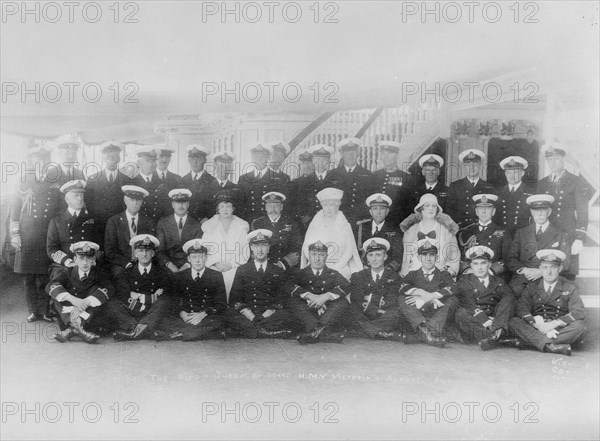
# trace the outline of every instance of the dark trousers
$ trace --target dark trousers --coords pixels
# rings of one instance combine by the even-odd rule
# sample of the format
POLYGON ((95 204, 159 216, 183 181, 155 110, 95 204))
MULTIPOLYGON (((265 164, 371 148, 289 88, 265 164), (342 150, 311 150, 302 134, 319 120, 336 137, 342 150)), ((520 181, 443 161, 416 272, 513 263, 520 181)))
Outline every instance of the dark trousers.
POLYGON ((50 297, 45 291, 45 287, 49 281, 48 275, 44 274, 23 274, 23 280, 25 293, 29 313, 44 314, 48 314, 49 310, 49 303, 50 297))
POLYGON ((455 315, 455 321, 465 341, 473 342, 477 342, 487 338, 491 337, 496 330, 503 328, 508 331, 509 321, 512 315, 514 303, 514 296, 510 295, 505 295, 502 299, 496 306, 491 316, 494 317, 493 323, 490 329, 483 327, 480 321, 474 317, 474 313, 463 308, 458 308, 455 315))
POLYGON ((316 309, 309 307, 305 299, 297 298, 293 298, 290 302, 289 307, 291 312, 301 324, 305 331, 309 332, 318 327, 324 327, 330 330, 339 328, 343 328, 348 320, 350 312, 350 304, 343 296, 337 299, 326 303, 327 309, 324 314, 319 315, 316 309))
POLYGON ((220 331, 224 328, 225 322, 225 317, 220 315, 209 315, 202 320, 198 325, 194 325, 186 323, 179 317, 173 317, 163 320, 161 328, 169 333, 176 332, 181 332, 183 341, 188 341, 203 340, 216 337, 220 331))
POLYGON ((400 322, 400 311, 396 308, 386 309, 384 314, 378 313, 376 317, 369 317, 364 314, 362 310, 356 307, 351 309, 352 314, 351 318, 352 322, 352 327, 358 330, 365 336, 369 338, 375 338, 376 334, 380 332, 391 332, 397 330, 400 322))
POLYGON ((235 333, 247 338, 257 338, 259 334, 259 329, 261 328, 267 331, 278 331, 290 329, 297 329, 298 327, 294 317, 290 311, 286 309, 278 309, 270 316, 265 318, 260 315, 256 314, 255 318, 252 322, 242 314, 234 309, 229 309, 226 314, 226 318, 229 326, 235 333))
POLYGON ((558 336, 554 339, 549 338, 520 317, 513 317, 510 321, 510 331, 526 344, 543 351, 545 345, 550 343, 565 344, 574 344, 582 340, 587 332, 587 329, 582 320, 577 320, 558 330, 558 336))
POLYGON ((403 332, 409 332, 406 328, 410 328, 411 332, 416 331, 420 324, 424 323, 429 330, 439 335, 443 335, 445 331, 447 323, 453 319, 459 300, 455 297, 449 297, 443 301, 444 306, 435 309, 430 303, 425 305, 420 310, 413 305, 408 305, 405 301, 404 296, 400 296, 399 307, 402 317, 404 325, 405 322, 409 326, 403 326, 403 332))
POLYGON ((513 291, 516 297, 519 298, 526 287, 530 282, 524 275, 520 274, 514 274, 510 280, 509 286, 513 291))
POLYGON ((158 328, 162 320, 169 314, 171 306, 170 300, 166 297, 160 297, 151 305, 146 305, 145 311, 139 311, 139 307, 134 310, 129 309, 122 300, 114 298, 109 301, 107 305, 107 313, 110 318, 115 324, 118 330, 125 331, 130 331, 138 324, 143 324, 147 325, 147 331, 152 332, 158 328))

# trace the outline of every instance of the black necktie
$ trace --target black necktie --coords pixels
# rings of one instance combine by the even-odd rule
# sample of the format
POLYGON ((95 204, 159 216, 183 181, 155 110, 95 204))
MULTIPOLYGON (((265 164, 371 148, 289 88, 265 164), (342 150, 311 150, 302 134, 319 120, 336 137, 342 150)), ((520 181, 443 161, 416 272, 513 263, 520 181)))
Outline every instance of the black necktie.
POLYGON ((541 224, 538 228, 536 235, 539 238, 543 233, 542 227, 541 224))
POLYGON ((184 225, 183 226, 182 218, 180 218, 179 221, 179 230, 182 230, 184 225))
POLYGON ((225 182, 222 182, 221 185, 222 189, 225 185, 225 182))
POLYGON ((261 264, 258 271, 261 275, 265 273, 264 272, 263 265, 261 264))
POLYGON ((146 180, 146 181, 149 185, 151 183, 150 178, 151 177, 147 177, 146 180))
POLYGON ((479 227, 480 232, 485 230, 485 229, 488 227, 480 224, 479 227))
POLYGON ((145 276, 147 276, 148 272, 147 274, 147 268, 144 268, 143 273, 142 275, 145 276))
POLYGON ((87 274, 88 273, 84 272, 81 278, 81 281, 85 281, 87 278, 87 274))
POLYGON ((198 271, 196 274, 195 280, 194 278, 195 281, 199 281, 200 279, 200 274, 198 271))
POLYGON ((546 293, 549 298, 552 294, 552 288, 553 287, 549 286, 546 292, 546 293))
POLYGON ((378 283, 379 283, 380 279, 380 275, 378 273, 376 276, 375 282, 378 283))
POLYGON ((72 221, 75 222, 78 216, 77 217, 77 212, 73 212, 72 217, 72 221))
POLYGON ((166 180, 166 174, 164 171, 162 174, 162 179, 165 180, 166 180))
POLYGON ((426 274, 426 276, 429 282, 430 280, 431 282, 433 275, 433 273, 430 273, 426 274))
POLYGON ((114 177, 113 173, 110 173, 110 177, 109 181, 112 185, 114 182, 114 177))
POLYGON ((135 221, 135 218, 132 218, 131 228, 134 234, 136 234, 137 229, 135 221))
POLYGON ((373 234, 378 235, 380 231, 378 226, 376 226, 375 233, 373 234))
POLYGON ((486 280, 484 279, 480 279, 480 282, 487 288, 486 280))
POLYGON ((515 191, 515 187, 511 187, 510 192, 510 193, 514 193, 515 191))
POLYGON ((320 275, 320 271, 317 271, 316 273, 316 277, 319 277, 320 275))

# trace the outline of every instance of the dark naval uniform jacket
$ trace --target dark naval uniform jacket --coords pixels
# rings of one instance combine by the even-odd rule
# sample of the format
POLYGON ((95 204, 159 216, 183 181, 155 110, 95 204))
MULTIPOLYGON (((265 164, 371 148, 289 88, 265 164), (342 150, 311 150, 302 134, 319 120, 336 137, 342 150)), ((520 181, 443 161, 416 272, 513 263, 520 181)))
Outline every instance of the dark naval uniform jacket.
POLYGON ((272 262, 276 262, 281 261, 287 269, 298 266, 300 261, 300 254, 303 242, 303 236, 297 223, 291 216, 283 214, 274 224, 267 215, 253 220, 251 230, 266 229, 274 233, 269 240, 270 246, 269 257, 272 262))
MULTIPOLYGON (((105 231, 104 240, 104 249, 107 260, 112 265, 117 265, 125 268, 132 260, 132 250, 129 241, 131 240, 128 221, 125 211, 113 216, 108 220, 105 231)), ((138 220, 136 228, 136 234, 154 234, 154 226, 150 219, 144 217, 138 214, 138 220)))
POLYGON ((195 313, 204 312, 208 315, 221 315, 227 310, 227 300, 224 280, 222 274, 218 271, 205 267, 204 271, 199 280, 195 280, 195 271, 190 269, 177 273, 174 279, 174 296, 177 306, 177 311, 183 311, 189 313, 195 313))
POLYGON ((161 217, 161 211, 159 195, 161 191, 160 187, 161 183, 156 172, 154 172, 149 183, 139 174, 129 183, 131 184, 143 188, 148 191, 149 195, 144 198, 142 206, 140 210, 140 214, 145 217, 150 219, 155 225, 161 217))
POLYGON ((62 196, 57 185, 42 180, 38 181, 32 176, 26 176, 26 180, 21 185, 18 192, 14 194, 11 200, 10 217, 11 229, 18 229, 21 239, 21 249, 15 255, 14 272, 22 274, 47 274, 51 261, 48 256, 45 249, 48 228, 51 220, 57 215, 59 197, 62 196))
POLYGON ((350 283, 337 271, 325 266, 321 271, 320 276, 315 275, 309 264, 308 266, 297 272, 292 279, 290 294, 293 297, 299 297, 303 294, 308 293, 319 295, 328 292, 338 295, 342 298, 348 296, 350 292, 350 283))
POLYGON ((267 310, 271 309, 276 310, 283 309, 287 304, 289 288, 287 288, 287 280, 285 272, 279 267, 268 261, 262 275, 256 268, 255 262, 252 260, 237 268, 230 294, 229 305, 237 310, 248 308, 256 315, 261 315, 267 310))
POLYGON ((164 217, 172 213, 172 199, 167 195, 170 191, 177 188, 181 188, 181 177, 178 175, 168 170, 164 172, 166 176, 163 180, 161 171, 157 170, 158 182, 159 182, 158 189, 158 218, 164 217))
POLYGON ((507 269, 505 263, 508 256, 512 240, 510 235, 505 228, 491 222, 481 232, 479 223, 472 224, 460 230, 458 234, 458 241, 461 252, 461 261, 466 262, 467 260, 465 254, 468 249, 475 245, 481 245, 490 248, 494 253, 491 269, 495 275, 504 274, 507 269))
POLYGON ((526 203, 527 198, 536 192, 535 187, 521 182, 521 185, 511 194, 508 184, 496 190, 498 198, 496 205, 496 213, 494 217, 494 222, 505 227, 513 237, 518 229, 525 227, 529 225, 530 215, 530 209, 526 203))
POLYGON ((106 175, 106 171, 102 170, 88 178, 85 194, 86 205, 91 215, 98 223, 102 232, 108 220, 114 215, 125 210, 124 195, 120 187, 129 184, 130 178, 119 171, 116 172, 116 178, 113 183, 109 182, 106 175))
MULTIPOLYGON (((471 314, 476 320, 482 324, 486 322, 490 316, 494 316, 496 308, 502 300, 508 299, 512 300, 514 296, 512 290, 500 278, 490 275, 488 285, 486 288, 474 274, 468 274, 459 279, 457 285, 457 292, 459 300, 459 306, 471 314)), ((511 307, 509 311, 505 311, 503 319, 507 322, 510 317, 511 307)))
POLYGON ((563 264, 564 269, 568 269, 570 252, 571 241, 567 233, 550 223, 546 230, 539 239, 536 236, 537 224, 534 223, 517 231, 509 250, 507 262, 508 267, 511 272, 516 273, 521 267, 534 268, 538 268, 540 263, 539 259, 536 256, 537 251, 544 249, 558 249, 565 253, 567 258, 563 264))
POLYGON ((560 276, 550 296, 545 292, 543 279, 530 284, 526 287, 517 304, 516 315, 531 324, 535 322, 534 316, 542 316, 545 321, 558 319, 568 324, 576 320, 583 320, 585 317, 585 309, 578 290, 577 286, 573 283, 561 277, 560 276))
MULTIPOLYGON (((97 266, 93 266, 90 270, 86 279, 82 281, 79 276, 79 270, 77 266, 72 267, 62 268, 54 272, 52 277, 46 288, 46 292, 55 300, 62 293, 67 292, 80 299, 84 299, 89 296, 93 296, 102 304, 106 303, 113 296, 115 292, 110 276, 106 271, 97 266)), ((61 302, 65 304, 70 305, 70 302, 61 302)))
POLYGON ((475 210, 476 206, 472 198, 476 194, 494 194, 494 189, 490 184, 480 178, 474 187, 467 177, 452 182, 448 188, 447 207, 447 213, 461 228, 471 224, 477 222, 478 220, 475 210))
POLYGON ((432 189, 428 189, 425 181, 418 183, 415 188, 415 195, 413 201, 413 209, 418 202, 423 194, 430 193, 435 195, 437 199, 439 204, 446 213, 447 211, 447 206, 448 188, 443 183, 438 180, 434 187, 432 189))
POLYGON ((436 267, 433 268, 431 280, 426 276, 421 268, 409 272, 402 280, 399 288, 398 293, 403 296, 407 295, 409 291, 415 288, 423 289, 428 292, 437 292, 443 296, 439 300, 443 302, 447 298, 456 294, 456 284, 449 272, 443 271, 436 267))
POLYGON ((160 265, 167 265, 170 261, 179 268, 187 262, 187 254, 183 251, 182 246, 188 241, 197 238, 201 238, 203 235, 200 222, 194 219, 189 213, 182 230, 180 239, 179 232, 174 213, 159 220, 156 226, 157 239, 159 240, 159 245, 157 254, 160 265))
POLYGON ((70 246, 74 243, 82 241, 92 241, 102 246, 103 242, 99 234, 96 220, 83 208, 75 220, 67 209, 51 220, 47 232, 46 247, 47 255, 56 264, 64 265, 69 258, 73 259, 73 254, 70 250, 70 246))
POLYGON ((587 235, 588 217, 588 206, 589 198, 587 187, 582 178, 571 173, 565 170, 562 174, 555 182, 551 182, 550 176, 545 177, 538 182, 538 192, 552 195, 555 199, 552 208, 551 221, 559 227, 572 235, 574 240, 580 240, 585 241, 587 235))
POLYGON ((240 192, 240 202, 241 206, 237 207, 240 213, 239 216, 250 223, 264 214, 264 203, 262 196, 271 191, 276 191, 288 196, 290 192, 290 180, 289 176, 281 172, 276 172, 268 167, 263 177, 257 178, 254 171, 243 174, 238 180, 238 184, 240 192))
POLYGON ((116 298, 131 310, 137 312, 148 312, 151 306, 158 298, 169 297, 172 293, 172 284, 169 272, 154 261, 149 272, 144 276, 139 270, 139 265, 132 266, 119 275, 116 290, 116 298))
POLYGON ((344 164, 329 172, 325 180, 328 187, 333 187, 343 191, 340 209, 344 214, 350 223, 355 233, 357 229, 356 221, 364 218, 369 217, 368 207, 365 204, 367 197, 374 193, 373 188, 373 176, 371 172, 365 168, 357 164, 353 169, 352 173, 348 173, 344 164))
POLYGON ((392 201, 386 221, 398 226, 408 215, 412 214, 415 205, 414 196, 414 177, 408 173, 398 169, 390 173, 384 169, 380 169, 373 173, 373 193, 383 193, 390 197, 392 201))
POLYGON ((380 313, 390 310, 396 310, 398 307, 398 290, 401 284, 401 280, 397 272, 387 269, 384 270, 379 281, 373 280, 371 269, 368 268, 352 274, 350 291, 351 305, 359 310, 369 318, 373 319, 378 317, 380 313))
POLYGON ((215 212, 214 195, 218 192, 220 188, 215 177, 214 177, 204 170, 199 179, 193 179, 191 171, 181 178, 181 185, 185 188, 189 189, 192 193, 190 204, 189 212, 194 218, 199 220, 211 218, 215 212))
MULTIPOLYGON (((389 215, 385 220, 383 225, 379 232, 373 233, 373 220, 371 219, 361 224, 362 229, 358 228, 361 233, 359 248, 367 240, 376 237, 387 240, 390 244, 390 249, 387 253, 388 257, 384 265, 391 267, 394 271, 399 271, 402 264, 403 254, 403 244, 402 239, 403 235, 399 226, 388 221, 389 215)), ((366 264, 366 254, 363 262, 366 264)))
MULTIPOLYGON (((288 208, 300 219, 305 230, 312 219, 319 210, 321 210, 321 206, 316 196, 317 193, 327 187, 326 178, 322 180, 314 172, 308 175, 300 177, 291 182, 292 190, 292 198, 293 206, 290 207, 291 204, 287 204, 288 208)), ((328 171, 325 176, 331 172, 328 171)))

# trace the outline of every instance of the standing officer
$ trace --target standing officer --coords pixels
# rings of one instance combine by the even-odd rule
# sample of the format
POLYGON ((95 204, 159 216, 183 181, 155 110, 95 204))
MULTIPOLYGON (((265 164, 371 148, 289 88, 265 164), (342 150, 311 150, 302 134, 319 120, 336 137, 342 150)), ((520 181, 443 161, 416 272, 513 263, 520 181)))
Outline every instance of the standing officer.
POLYGON ((174 278, 174 298, 179 317, 166 324, 165 328, 170 329, 170 333, 166 335, 160 331, 156 336, 157 340, 167 339, 188 341, 203 340, 219 335, 224 338, 225 313, 227 309, 227 303, 225 285, 221 272, 206 267, 207 250, 201 239, 192 239, 184 244, 182 248, 187 255, 189 270, 179 272, 174 278))
POLYGON ((340 208, 352 227, 353 231, 356 237, 358 227, 356 222, 368 216, 368 213, 363 203, 369 195, 373 193, 373 181, 371 172, 358 164, 359 150, 361 146, 361 141, 357 138, 346 138, 338 143, 337 146, 340 150, 342 155, 342 161, 339 167, 333 170, 328 174, 326 179, 327 187, 332 187, 337 188, 343 191, 343 195, 340 208))
POLYGON ((409 215, 410 215, 415 204, 413 199, 414 191, 414 179, 410 174, 403 171, 398 168, 398 155, 401 147, 400 143, 392 141, 379 141, 380 152, 379 156, 382 162, 383 168, 373 173, 373 192, 382 193, 390 197, 392 202, 388 216, 387 221, 396 226, 409 215))
POLYGON ((486 350, 496 349, 500 346, 513 346, 517 343, 508 337, 508 324, 513 312, 514 295, 512 291, 501 279, 489 274, 493 253, 490 248, 483 246, 474 246, 467 251, 466 256, 470 261, 472 272, 459 279, 457 286, 457 293, 459 300, 459 307, 455 315, 455 321, 465 341, 478 341, 481 349, 486 350))
POLYGON ((173 148, 166 145, 158 145, 154 147, 157 152, 157 173, 159 185, 158 186, 158 192, 159 218, 162 217, 167 216, 172 212, 171 204, 171 200, 168 195, 171 190, 182 187, 181 182, 181 176, 168 170, 174 150, 173 148))
POLYGON ((496 211, 495 204, 499 198, 495 195, 491 194, 478 194, 473 197, 478 222, 465 227, 460 230, 458 234, 458 241, 461 252, 461 265, 459 273, 469 272, 470 264, 466 257, 466 252, 472 247, 476 245, 482 245, 492 249, 494 255, 490 269, 494 275, 501 277, 504 281, 508 281, 508 272, 505 262, 508 257, 511 240, 510 236, 506 229, 492 222, 492 219, 496 211))
POLYGON ((579 255, 583 248, 583 243, 587 236, 589 195, 588 187, 581 176, 574 175, 565 169, 566 146, 553 144, 544 148, 546 161, 552 173, 538 182, 538 193, 545 193, 554 196, 553 210, 550 220, 560 228, 565 231, 574 239, 570 251, 567 255, 571 255, 570 264, 565 273, 566 277, 573 280, 578 273, 579 265, 579 255))
POLYGON ((507 265, 512 274, 510 286, 517 297, 520 296, 527 284, 541 278, 542 274, 539 268, 540 262, 536 255, 539 250, 546 249, 558 249, 565 253, 567 257, 562 263, 563 270, 568 268, 569 261, 567 254, 570 248, 570 239, 567 233, 551 223, 549 219, 552 212, 551 206, 555 199, 550 195, 540 194, 528 197, 526 202, 529 207, 534 222, 528 226, 517 230, 509 250, 507 265))
POLYGON ((114 295, 114 288, 110 281, 110 275, 100 267, 95 264, 95 256, 99 248, 98 244, 88 241, 81 241, 70 245, 70 251, 73 256, 73 266, 67 267, 58 267, 51 275, 46 291, 52 299, 51 304, 58 317, 60 332, 52 337, 62 343, 72 339, 77 334, 87 343, 97 343, 99 335, 90 331, 103 324, 105 307, 106 302, 114 295))
POLYGON ((132 248, 129 244, 131 239, 136 236, 142 234, 153 234, 154 230, 154 226, 151 220, 139 214, 142 206, 144 198, 148 196, 148 192, 143 188, 131 185, 125 185, 122 187, 123 199, 127 209, 123 212, 115 215, 109 219, 105 229, 104 242, 104 246, 105 254, 113 276, 117 276, 132 265, 132 248))
POLYGON ((320 241, 318 241, 309 245, 309 265, 294 275, 291 291, 290 309, 303 326, 305 333, 299 335, 297 341, 301 344, 316 343, 320 341, 342 343, 344 338, 343 329, 345 325, 345 317, 351 308, 347 298, 350 292, 350 284, 339 272, 326 266, 328 247, 320 241))
POLYGON ((120 155, 123 149, 123 145, 119 142, 115 141, 110 141, 101 145, 104 163, 104 169, 87 178, 86 195, 86 205, 92 217, 98 222, 99 234, 104 238, 104 230, 108 219, 125 209, 121 187, 128 184, 130 178, 118 170, 120 155))
MULTIPOLYGON (((48 257, 55 263, 50 266, 52 271, 58 267, 71 267, 75 265, 73 258, 72 244, 83 241, 99 242, 99 238, 96 220, 91 217, 84 204, 84 197, 86 181, 76 180, 65 183, 59 190, 66 196, 64 198, 67 204, 67 208, 51 220, 48 227, 46 242, 46 249, 48 257)), ((99 246, 94 249, 98 250, 99 246)))
POLYGON ((169 271, 173 274, 188 269, 190 265, 187 258, 189 256, 183 251, 182 246, 186 243, 193 239, 202 237, 202 233, 201 224, 189 214, 190 200, 192 194, 189 189, 175 189, 168 193, 172 201, 173 214, 165 217, 159 220, 156 227, 157 237, 160 243, 158 250, 158 260, 160 264, 166 266, 169 271))
MULTIPOLYGON (((79 141, 70 135, 65 135, 58 138, 54 145, 54 150, 58 151, 59 161, 58 165, 52 164, 47 170, 47 181, 60 187, 67 182, 75 180, 85 180, 85 176, 81 168, 77 167, 79 164, 77 156, 81 146, 79 141)), ((58 203, 58 211, 60 212, 67 208, 65 201, 60 199, 58 203)))
POLYGON ((300 221, 303 229, 305 231, 316 213, 322 208, 316 196, 317 193, 327 187, 326 180, 331 171, 329 171, 333 149, 325 144, 318 144, 310 147, 307 152, 312 156, 312 162, 315 170, 309 175, 301 177, 294 181, 295 185, 295 195, 294 203, 296 210, 296 214, 300 221))
POLYGON ((585 309, 577 288, 575 284, 559 276, 562 270, 561 266, 566 257, 562 251, 552 250, 541 250, 536 253, 539 260, 543 280, 529 284, 518 301, 516 317, 512 318, 510 322, 510 330, 519 337, 520 341, 543 352, 555 353, 571 356, 571 345, 581 342, 587 331, 584 321, 585 317, 585 309))
POLYGON ((241 212, 240 216, 250 224, 255 219, 262 216, 263 212, 263 205, 262 196, 270 191, 277 191, 287 195, 289 192, 289 177, 283 177, 281 173, 274 171, 267 166, 272 152, 272 148, 264 143, 256 143, 250 150, 254 170, 244 174, 239 178, 238 183, 240 191, 241 212))
POLYGON ((426 238, 417 242, 417 252, 421 264, 421 268, 411 271, 402 279, 402 283, 399 289, 400 297, 398 302, 401 314, 416 334, 416 339, 406 334, 405 343, 421 342, 432 346, 445 347, 445 332, 447 323, 452 320, 458 302, 456 296, 456 285, 451 275, 446 271, 441 270, 436 267, 436 260, 438 253, 437 247, 426 238))
POLYGON ((132 179, 131 184, 145 189, 150 194, 145 197, 141 211, 141 215, 151 220, 154 225, 161 217, 161 212, 159 200, 159 188, 160 184, 156 170, 157 164, 157 154, 155 149, 151 146, 140 146, 137 151, 137 163, 139 167, 139 174, 132 179))
MULTIPOLYGON (((302 208, 298 205, 298 200, 305 196, 300 194, 304 181, 307 181, 314 171, 314 167, 312 163, 312 155, 307 149, 298 155, 298 159, 300 162, 300 167, 298 176, 290 182, 290 188, 288 197, 290 202, 291 209, 290 211, 293 216, 298 219, 298 220, 301 225, 301 217, 304 213, 302 208)), ((305 229, 303 226, 303 232, 305 229)))
POLYGON ((269 192, 262 196, 265 206, 266 215, 256 219, 252 222, 251 230, 266 229, 272 233, 269 239, 269 260, 284 270, 295 268, 300 264, 300 254, 303 242, 303 236, 298 225, 292 216, 282 213, 286 196, 278 192, 269 192))
POLYGON ((535 187, 522 182, 522 179, 528 166, 528 162, 523 158, 518 156, 510 156, 500 161, 500 166, 504 171, 508 184, 496 190, 499 198, 497 205, 498 209, 495 216, 496 223, 505 227, 512 237, 518 229, 525 227, 529 225, 530 215, 530 210, 526 203, 527 198, 536 192, 535 187))
POLYGON ((438 203, 443 210, 447 212, 447 207, 446 202, 448 194, 448 189, 443 183, 438 181, 444 162, 443 158, 435 154, 427 154, 420 157, 418 163, 421 168, 421 172, 425 179, 424 182, 416 184, 415 189, 415 195, 414 202, 418 201, 423 194, 428 193, 432 193, 437 197, 438 203))
MULTIPOLYGON (((215 177, 219 188, 219 192, 225 190, 229 191, 235 207, 240 207, 240 194, 238 185, 231 181, 231 175, 234 171, 234 162, 235 158, 226 152, 223 153, 218 155, 213 158, 215 169, 215 177)), ((214 207, 214 200, 213 205, 214 207)))
POLYGON ((189 211, 191 215, 202 223, 214 214, 214 196, 219 189, 217 181, 214 177, 204 170, 209 150, 205 147, 198 144, 187 145, 186 150, 188 154, 188 162, 192 170, 181 179, 182 187, 190 190, 192 194, 189 211))
POLYGON ((245 337, 250 338, 285 338, 291 336, 294 325, 294 317, 287 308, 288 295, 289 289, 286 290, 286 277, 284 271, 268 259, 270 247, 271 231, 264 229, 259 229, 249 233, 247 237, 253 257, 250 261, 237 268, 230 295, 230 306, 228 320, 232 328, 245 337))
POLYGON ((291 150, 291 148, 288 143, 283 142, 279 142, 271 145, 271 152, 272 152, 269 163, 269 167, 285 181, 287 181, 288 188, 291 181, 289 174, 288 174, 281 170, 283 162, 291 150))
POLYGON ((482 151, 474 149, 469 149, 459 153, 459 160, 463 163, 467 170, 467 176, 450 184, 448 191, 447 203, 448 213, 453 220, 462 228, 463 228, 478 221, 475 212, 475 204, 472 198, 477 194, 488 194, 493 193, 493 187, 488 183, 480 178, 481 165, 485 155, 482 151))
POLYGON ((134 250, 137 265, 128 267, 119 277, 116 287, 116 296, 107 303, 107 312, 112 321, 118 323, 118 328, 113 338, 118 341, 129 340, 136 340, 153 337, 163 319, 168 313, 170 309, 170 299, 172 292, 171 279, 167 270, 159 266, 153 259, 159 243, 157 238, 149 234, 140 234, 131 238, 129 244, 134 250))
POLYGON ((393 203, 390 197, 382 193, 376 193, 369 196, 366 201, 371 218, 359 222, 358 239, 359 243, 365 243, 368 239, 375 238, 380 238, 384 239, 391 245, 387 252, 388 258, 385 265, 397 272, 401 269, 403 252, 402 235, 399 225, 388 221, 390 207, 393 203))
POLYGON ((365 253, 369 268, 352 274, 350 292, 352 311, 352 323, 365 337, 386 340, 402 341, 402 335, 398 331, 400 316, 398 308, 398 290, 400 286, 400 278, 397 272, 385 267, 390 245, 387 240, 376 237, 365 241, 362 248, 365 253))
POLYGON ((29 150, 30 164, 35 167, 35 171, 27 170, 28 173, 24 175, 18 191, 12 198, 10 214, 10 228, 11 244, 15 251, 14 272, 23 275, 23 281, 29 313, 27 320, 31 322, 41 319, 48 321, 53 321, 49 316, 49 301, 44 289, 48 282, 48 268, 51 262, 44 249, 49 223, 56 216, 60 192, 57 186, 47 181, 44 171, 45 167, 50 161, 50 151, 39 146, 29 150))

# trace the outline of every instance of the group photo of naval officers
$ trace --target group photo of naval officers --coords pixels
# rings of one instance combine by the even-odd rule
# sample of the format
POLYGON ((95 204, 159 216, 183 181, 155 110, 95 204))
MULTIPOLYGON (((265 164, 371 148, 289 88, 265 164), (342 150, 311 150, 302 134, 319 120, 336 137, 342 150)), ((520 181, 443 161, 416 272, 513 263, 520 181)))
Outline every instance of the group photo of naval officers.
POLYGON ((137 146, 133 167, 122 168, 125 145, 113 140, 101 144, 102 162, 93 174, 85 174, 89 167, 75 167, 81 142, 59 137, 50 147, 38 143, 27 152, 33 172, 25 175, 11 201, 7 242, 14 272, 21 275, 28 308, 27 321, 55 322, 61 330, 51 337, 61 343, 80 341, 92 344, 102 339, 134 340, 289 339, 300 344, 342 343, 346 337, 383 340, 404 344, 422 344, 440 348, 472 343, 484 350, 512 348, 568 355, 586 338, 585 312, 577 282, 579 256, 586 238, 590 192, 586 181, 565 169, 565 158, 573 153, 566 144, 544 143, 540 157, 551 173, 532 184, 522 181, 530 164, 523 156, 504 156, 499 164, 508 184, 496 188, 482 178, 485 152, 468 148, 458 155, 459 166, 467 175, 446 186, 440 176, 447 165, 439 154, 421 155, 415 175, 398 168, 399 142, 381 140, 377 146, 382 168, 372 172, 358 164, 363 141, 349 137, 333 145, 315 144, 298 154, 300 175, 293 179, 280 167, 291 149, 285 142, 249 144, 252 166, 250 171, 234 177, 236 158, 193 143, 184 148, 190 171, 182 177, 168 169, 175 150, 167 145, 137 146), (51 153, 60 161, 51 162, 51 153))

